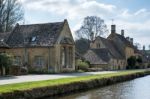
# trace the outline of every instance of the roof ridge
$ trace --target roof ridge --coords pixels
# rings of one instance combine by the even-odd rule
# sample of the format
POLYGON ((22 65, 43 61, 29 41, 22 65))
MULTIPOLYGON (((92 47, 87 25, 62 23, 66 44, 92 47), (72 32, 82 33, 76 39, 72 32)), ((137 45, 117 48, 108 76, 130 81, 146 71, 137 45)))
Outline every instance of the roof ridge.
POLYGON ((37 23, 33 24, 35 23, 31 24, 24 24, 18 26, 29 26, 36 25, 40 25, 53 24, 60 23, 64 23, 64 21, 59 21, 61 22, 53 22, 41 23, 37 23))

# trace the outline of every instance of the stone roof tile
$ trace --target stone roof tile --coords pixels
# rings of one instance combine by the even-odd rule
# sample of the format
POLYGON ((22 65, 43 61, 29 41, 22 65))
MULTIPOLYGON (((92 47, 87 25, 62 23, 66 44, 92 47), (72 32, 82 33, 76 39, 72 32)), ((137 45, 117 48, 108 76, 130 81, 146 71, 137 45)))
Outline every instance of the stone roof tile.
POLYGON ((10 35, 7 41, 6 42, 9 46, 14 47, 24 47, 24 45, 29 46, 27 47, 43 46, 53 46, 55 43, 58 37, 59 36, 64 24, 64 22, 54 22, 56 23, 51 23, 39 24, 23 25, 16 25, 16 26, 10 35))

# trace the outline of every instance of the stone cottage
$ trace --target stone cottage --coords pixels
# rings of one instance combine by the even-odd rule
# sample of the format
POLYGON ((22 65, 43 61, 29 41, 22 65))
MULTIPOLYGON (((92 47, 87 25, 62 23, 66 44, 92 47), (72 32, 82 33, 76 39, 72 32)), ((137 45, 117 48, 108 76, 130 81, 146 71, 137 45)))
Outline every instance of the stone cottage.
POLYGON ((98 37, 97 36, 95 40, 91 42, 90 47, 90 48, 84 56, 85 57, 87 61, 91 62, 92 67, 96 67, 101 68, 105 70, 113 70, 126 69, 127 63, 127 59, 132 56, 136 56, 137 57, 141 55, 137 49, 133 44, 133 38, 128 38, 130 37, 125 38, 124 35, 124 30, 121 30, 121 35, 117 33, 116 32, 116 25, 111 25, 111 34, 106 38, 98 37))
POLYGON ((90 50, 88 50, 86 54, 84 56, 87 60, 91 62, 92 67, 101 68, 104 70, 116 70, 125 69, 125 64, 126 66, 124 58, 117 50, 117 48, 116 48, 114 43, 110 40, 108 40, 104 38, 98 36, 93 42, 91 42, 90 46, 90 50))
POLYGON ((124 30, 121 30, 121 35, 117 33, 116 32, 116 27, 117 26, 113 25, 110 27, 112 28, 111 33, 107 38, 109 40, 113 41, 115 44, 118 50, 118 52, 120 52, 123 57, 124 55, 125 60, 127 61, 128 58, 132 56, 138 57, 141 56, 141 52, 134 46, 133 42, 133 38, 127 37, 124 36, 124 30))
POLYGON ((16 67, 16 66, 21 68, 23 67, 27 68, 28 71, 36 71, 53 72, 57 73, 61 72, 74 71, 75 69, 75 46, 71 31, 68 24, 67 20, 62 21, 64 22, 59 22, 40 24, 21 25, 17 24, 11 33, 1 33, 0 35, 1 43, 4 43, 5 45, 4 47, 0 46, 0 52, 4 52, 13 55, 14 59, 13 66, 11 67, 16 67))
POLYGON ((117 33, 116 32, 116 27, 117 26, 113 25, 111 27, 111 34, 106 38, 114 42, 118 50, 125 58, 127 60, 129 57, 134 56, 139 53, 136 52, 138 51, 137 50, 133 44, 133 38, 125 37, 124 34, 124 30, 121 30, 121 35, 117 33))

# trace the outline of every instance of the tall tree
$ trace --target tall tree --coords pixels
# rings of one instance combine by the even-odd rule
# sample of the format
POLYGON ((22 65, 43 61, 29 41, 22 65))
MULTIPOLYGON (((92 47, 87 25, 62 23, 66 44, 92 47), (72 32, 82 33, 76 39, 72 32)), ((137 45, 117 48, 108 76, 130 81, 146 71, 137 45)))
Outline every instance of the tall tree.
POLYGON ((89 43, 90 41, 89 40, 84 38, 81 38, 75 41, 75 43, 76 51, 81 54, 83 55, 85 53, 87 53, 85 52, 89 49, 90 45, 89 43))
POLYGON ((134 43, 134 46, 138 49, 140 50, 141 48, 141 44, 139 43, 134 43))
POLYGON ((0 32, 6 32, 11 31, 13 27, 17 22, 22 20, 24 15, 24 12, 22 7, 19 1, 20 0, 0 0, 0 32))
POLYGON ((90 40, 94 40, 96 38, 94 37, 101 36, 106 33, 108 32, 108 30, 106 24, 105 25, 104 20, 99 17, 95 16, 89 16, 85 17, 82 25, 79 30, 76 31, 77 37, 80 38, 85 38, 90 40))

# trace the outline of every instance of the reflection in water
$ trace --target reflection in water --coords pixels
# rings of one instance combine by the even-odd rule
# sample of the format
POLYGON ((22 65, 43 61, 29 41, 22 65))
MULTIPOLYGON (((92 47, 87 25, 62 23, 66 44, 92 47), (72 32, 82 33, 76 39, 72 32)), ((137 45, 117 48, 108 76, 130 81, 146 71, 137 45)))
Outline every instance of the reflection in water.
POLYGON ((88 91, 74 94, 68 95, 69 96, 58 97, 58 99, 150 99, 150 76, 146 76, 146 77, 139 78, 131 81, 126 82, 113 85, 101 88, 88 91))

